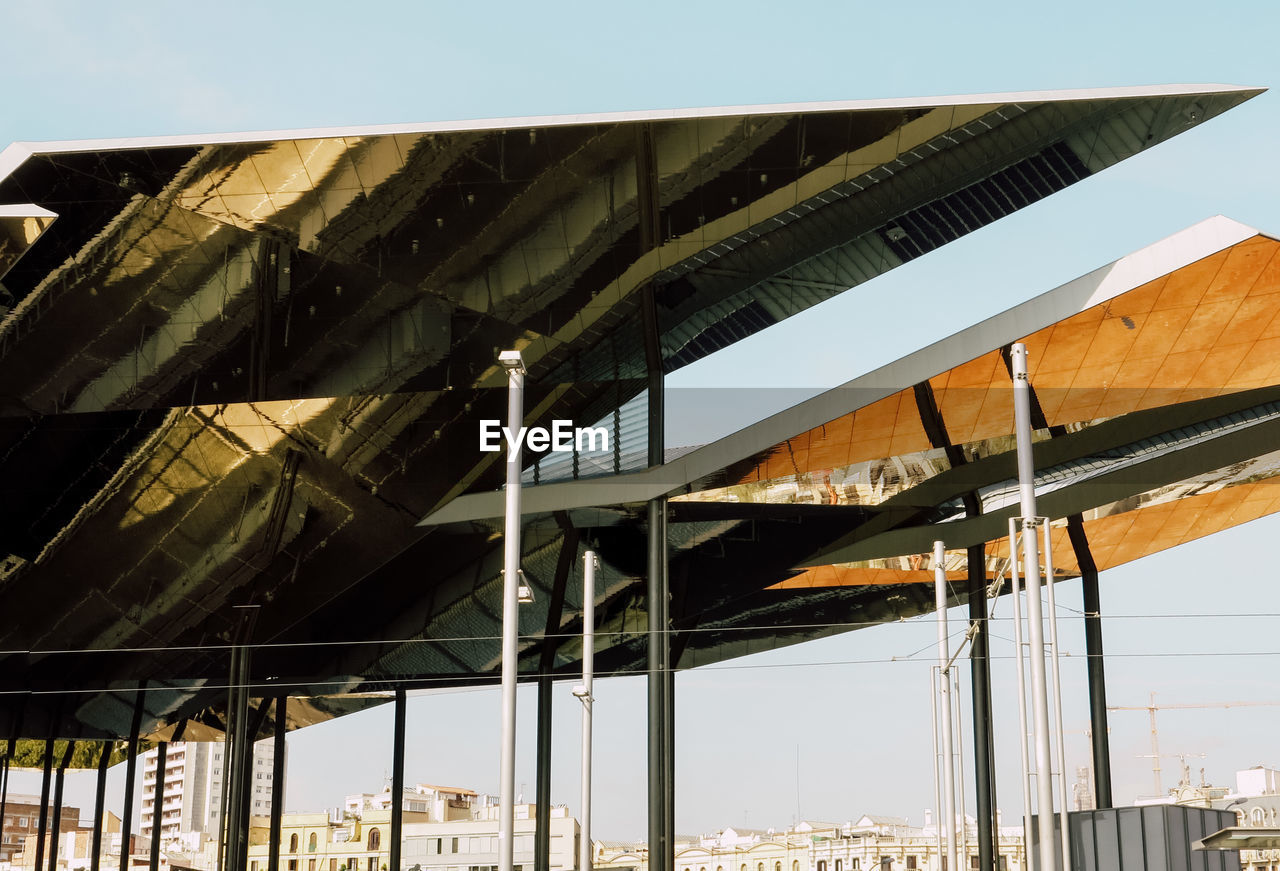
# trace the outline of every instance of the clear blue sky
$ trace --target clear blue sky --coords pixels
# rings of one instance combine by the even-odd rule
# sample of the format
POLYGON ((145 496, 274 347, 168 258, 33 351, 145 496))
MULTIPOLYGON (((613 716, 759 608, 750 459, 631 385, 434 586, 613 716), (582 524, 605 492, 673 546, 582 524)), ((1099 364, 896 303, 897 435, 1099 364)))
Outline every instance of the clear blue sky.
MULTIPOLYGON (((214 4, 51 2, 6 5, 0 47, 9 76, 0 113, 0 147, 8 141, 189 133, 698 106, 1190 82, 1280 85, 1280 3, 1086 2, 1045 7, 1021 3, 683 2, 235 3, 214 4)), ((1280 96, 1270 92, 1204 126, 673 376, 671 387, 815 388, 839 383, 1215 213, 1280 233, 1280 96)), ((796 815, 838 821, 869 812, 909 815, 916 823, 932 801, 927 663, 909 655, 931 643, 933 624, 917 621, 871 629, 678 677, 677 828, 689 833, 729 825, 786 826, 796 815)), ((1152 690, 1166 703, 1280 699, 1275 673, 1280 650, 1280 593, 1272 547, 1280 521, 1268 519, 1105 574, 1102 580, 1110 696, 1115 704, 1143 704, 1152 690)), ((498 702, 494 691, 418 697, 410 703, 408 778, 496 791, 498 702)), ((390 759, 390 714, 385 709, 291 734, 287 805, 297 811, 338 804, 345 793, 380 788, 390 759)), ((598 683, 595 835, 615 838, 644 836, 643 682, 622 678, 598 683)), ((1236 769, 1261 762, 1280 765, 1280 706, 1162 713, 1159 723, 1162 751, 1201 754, 1210 781, 1228 783, 1236 769)), ((1112 715, 1113 774, 1120 802, 1150 790, 1149 737, 1145 713, 1112 715)), ((1000 803, 1010 818, 1018 814, 1017 747, 1009 661, 997 662, 1000 803)), ((1077 618, 1065 623, 1069 769, 1086 761, 1083 647, 1077 618)), ((578 709, 566 686, 557 689, 555 799, 577 809, 578 709)), ((533 698, 522 692, 519 779, 533 795, 533 698)), ((726 422, 689 414, 672 421, 669 442, 700 441, 720 433, 726 422)), ((73 777, 69 798, 91 807, 91 784, 73 777)), ((1079 609, 1079 584, 1060 586, 1059 603, 1079 609)), ((15 776, 15 789, 38 790, 38 777, 15 776)), ((1166 759, 1166 786, 1174 780, 1176 760, 1166 759)))

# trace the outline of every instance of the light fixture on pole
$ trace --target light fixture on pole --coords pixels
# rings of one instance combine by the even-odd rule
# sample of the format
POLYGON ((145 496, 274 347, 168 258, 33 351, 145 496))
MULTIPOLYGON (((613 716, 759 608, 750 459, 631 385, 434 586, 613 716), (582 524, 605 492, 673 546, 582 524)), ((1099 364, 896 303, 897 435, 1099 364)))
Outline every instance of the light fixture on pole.
MULTIPOLYGON (((513 871, 516 696, 517 674, 517 645, 521 547, 520 542, 522 447, 523 439, 508 447, 506 476, 501 660, 501 754, 499 790, 498 871, 513 871)), ((508 430, 517 433, 523 425, 523 400, 525 369, 519 350, 500 352, 499 362, 508 374, 508 430)))
POLYGON ((517 600, 519 604, 531 604, 535 601, 533 591, 522 569, 518 574, 517 600))

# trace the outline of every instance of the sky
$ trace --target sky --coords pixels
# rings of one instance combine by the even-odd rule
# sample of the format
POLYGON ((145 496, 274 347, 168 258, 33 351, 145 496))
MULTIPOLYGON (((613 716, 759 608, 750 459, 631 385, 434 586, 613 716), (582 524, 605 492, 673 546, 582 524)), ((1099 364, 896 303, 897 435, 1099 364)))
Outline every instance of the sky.
MULTIPOLYGON (((0 13, 0 56, 11 73, 0 108, 0 143, 730 105, 1177 83, 1280 86, 1280 3, 1080 2, 1040 7, 1011 2, 669 2, 365 2, 71 3, 7 3, 0 13)), ((746 391, 755 407, 784 407, 809 391, 841 383, 1214 214, 1280 233, 1280 95, 1267 93, 1206 124, 671 376, 668 444, 702 442, 746 423, 718 404, 691 400, 707 389, 746 391)), ((687 834, 740 825, 783 828, 799 818, 842 821, 871 812, 907 816, 917 825, 933 802, 929 690, 933 621, 918 618, 679 674, 677 681, 676 829, 687 834)), ((1114 705, 1177 704, 1280 701, 1280 581, 1272 551, 1280 523, 1272 517, 1106 572, 1101 580, 1109 700, 1114 705)), ((499 709, 496 689, 411 697, 406 779, 497 791, 499 709)), ((391 715, 387 707, 290 734, 286 807, 298 811, 338 805, 346 793, 380 790, 390 770, 391 715)), ((596 682, 594 835, 613 840, 645 836, 644 680, 620 677, 596 682)), ((1280 706, 1171 710, 1158 713, 1160 752, 1188 754, 1194 778, 1230 786, 1236 770, 1259 763, 1280 767, 1280 706)), ((1068 771, 1087 762, 1087 710, 1078 581, 1058 586, 1068 771)), ((1014 818, 1021 804, 1007 600, 993 632, 999 806, 1014 818)), ((1153 791, 1147 712, 1119 711, 1110 715, 1113 776, 1118 803, 1153 791)), ((578 813, 579 707, 567 684, 556 688, 553 799, 578 813)), ((520 690, 517 781, 533 799, 534 695, 520 690)), ((68 781, 68 802, 92 808, 91 775, 68 781)), ((123 765, 112 772, 108 803, 121 804, 123 765)), ((19 772, 12 788, 38 793, 39 777, 19 772)), ((1163 758, 1165 788, 1177 781, 1178 759, 1163 758)))

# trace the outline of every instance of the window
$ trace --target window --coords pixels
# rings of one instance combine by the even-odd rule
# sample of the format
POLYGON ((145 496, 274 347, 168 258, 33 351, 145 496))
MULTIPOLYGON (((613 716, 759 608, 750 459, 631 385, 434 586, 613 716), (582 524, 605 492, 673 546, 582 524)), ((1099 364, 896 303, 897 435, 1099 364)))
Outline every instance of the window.
POLYGON ((251 865, 251 871, 258 871, 258 862, 259 861, 255 860, 250 863, 251 865))
POLYGON ((295 833, 290 835, 289 852, 297 853, 298 847, 299 842, 298 835, 295 833))
POLYGON ((979 858, 976 854, 970 857, 970 861, 969 866, 972 871, 978 871, 979 867, 979 858))
POLYGON ((329 863, 329 871, 338 871, 337 862, 337 858, 330 858, 329 863))
POLYGON ((308 844, 308 848, 309 852, 314 852, 317 848, 317 833, 312 832, 309 837, 308 844))
POLYGON ((1008 871, 1008 857, 1005 855, 999 855, 999 871, 1008 871))
POLYGON ((836 858, 834 868, 835 866, 835 871, 842 871, 842 860, 836 858))
POLYGON ((297 859, 288 859, 288 871, 297 871, 297 859))
POLYGON ((459 852, 459 840, 456 836, 451 839, 451 852, 455 854, 459 852))
POLYGON ((378 828, 372 828, 369 833, 368 840, 368 849, 371 851, 377 851, 380 847, 380 832, 378 828))
POLYGON ((917 856, 913 855, 906 856, 906 867, 909 871, 913 871, 918 868, 918 861, 917 856))
POLYGON ((824 860, 820 860, 817 865, 817 871, 827 871, 827 862, 824 860))
POLYGON ((19 817, 19 828, 28 828, 28 817, 19 817))
POLYGON ((764 866, 763 862, 759 862, 757 865, 757 871, 764 871, 764 866))
POLYGON ((316 867, 317 861, 314 857, 308 860, 308 871, 316 871, 316 867))
POLYGON ((376 857, 370 856, 367 861, 367 871, 377 871, 376 862, 376 857))
POLYGON ((860 867, 860 859, 856 857, 852 859, 852 863, 851 868, 852 866, 853 871, 859 871, 860 867))

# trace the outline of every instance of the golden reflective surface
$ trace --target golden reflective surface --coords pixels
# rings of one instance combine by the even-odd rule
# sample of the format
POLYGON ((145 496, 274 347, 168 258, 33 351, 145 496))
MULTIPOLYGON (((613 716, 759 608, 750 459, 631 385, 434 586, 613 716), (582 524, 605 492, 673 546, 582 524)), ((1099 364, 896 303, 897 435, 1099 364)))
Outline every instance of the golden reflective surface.
MULTIPOLYGON (((493 678, 497 662, 500 544, 484 529, 423 533, 416 521, 455 496, 501 485, 500 456, 476 451, 476 421, 504 416, 505 382, 494 349, 519 347, 529 368, 528 423, 608 421, 628 453, 590 467, 590 474, 615 475, 643 453, 648 421, 630 405, 645 385, 647 340, 667 373, 1043 198, 1191 125, 1178 120, 1127 146, 1116 136, 1155 117, 1211 119, 1255 92, 1231 90, 900 105, 800 107, 443 130, 297 135, 266 141, 38 148, 0 182, 0 270, 9 308, 0 325, 0 613, 27 615, 0 628, 0 691, 28 704, 24 730, 50 727, 57 691, 36 698, 32 686, 87 692, 57 729, 87 737, 126 729, 138 679, 151 679, 145 729, 215 728, 236 604, 260 605, 253 675, 302 697, 493 678), (53 588, 65 604, 56 615, 40 607, 53 588), (640 303, 651 294, 657 322, 646 324, 640 303), (3 210, 30 202, 39 215, 3 210)), ((792 440, 725 485, 743 509, 794 503, 861 509, 879 535, 918 511, 953 512, 951 491, 909 506, 916 488, 947 481, 954 463, 921 420, 909 389, 792 440)), ((769 611, 761 591, 837 540, 844 522, 749 516, 761 539, 737 538, 745 519, 724 514, 672 522, 675 570, 715 581, 689 590, 681 618, 709 630, 687 645, 683 665, 717 659, 802 638, 805 631, 754 630, 734 638, 715 634, 763 612, 799 619, 811 605, 797 598, 769 611)), ((540 602, 522 615, 524 668, 537 669, 545 646, 556 669, 572 668, 575 650, 539 640, 548 627, 572 628, 572 614, 547 614, 568 525, 594 529, 609 546, 599 582, 611 598, 612 668, 643 668, 642 533, 630 507, 529 520, 524 567, 540 602)), ((976 458, 1004 451, 1003 365, 997 353, 941 376, 931 385, 952 444, 976 458)), ((1189 368, 1180 392, 1219 387, 1209 321, 1223 317, 1235 336, 1271 311, 1252 288, 1231 309, 1185 321, 1167 350, 1125 353, 1115 365, 1151 359, 1150 372, 1189 368)), ((1134 337, 1247 281, 1273 285, 1262 244, 1149 305, 1102 320, 1132 319, 1134 337)), ((1045 369, 1047 422, 1079 426, 1120 412, 1092 394, 1096 382, 1059 385, 1045 369)), ((1232 384, 1273 384, 1261 368, 1231 374, 1232 384)), ((914 569, 884 562, 874 584, 914 569)), ((564 462, 556 474, 578 478, 581 463, 564 462)), ((1066 330, 1049 345, 1074 348, 1066 330)))

